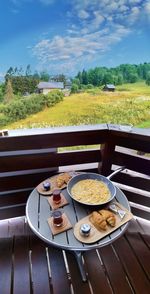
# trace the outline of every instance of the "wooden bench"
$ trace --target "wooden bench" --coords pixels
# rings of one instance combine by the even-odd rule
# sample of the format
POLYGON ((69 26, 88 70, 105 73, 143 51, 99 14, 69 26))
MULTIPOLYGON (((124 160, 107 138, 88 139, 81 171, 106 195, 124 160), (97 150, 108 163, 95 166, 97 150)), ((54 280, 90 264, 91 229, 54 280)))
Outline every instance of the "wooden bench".
POLYGON ((150 243, 150 227, 149 223, 150 217, 150 183, 149 179, 150 167, 150 158, 137 155, 136 149, 150 154, 150 135, 144 130, 135 129, 130 133, 120 131, 118 126, 100 125, 99 126, 63 128, 49 130, 41 130, 39 134, 25 131, 22 135, 10 130, 8 137, 0 137, 0 220, 0 274, 0 293, 20 293, 56 293, 60 294, 75 293, 126 293, 149 293, 150 286, 149 282, 150 276, 150 255, 149 251, 150 243), (25 214, 25 204, 31 190, 40 182, 55 172, 77 169, 98 172, 108 175, 116 166, 125 165, 127 169, 114 177, 113 181, 124 191, 130 202, 133 214, 142 217, 133 219, 130 223, 125 235, 110 245, 99 249, 84 253, 84 263, 88 278, 87 282, 82 282, 75 258, 71 252, 63 251, 53 247, 49 247, 32 233, 26 221, 25 214), (57 148, 88 145, 88 149, 74 151, 62 150, 57 148), (90 149, 90 145, 95 145, 94 149, 90 149))

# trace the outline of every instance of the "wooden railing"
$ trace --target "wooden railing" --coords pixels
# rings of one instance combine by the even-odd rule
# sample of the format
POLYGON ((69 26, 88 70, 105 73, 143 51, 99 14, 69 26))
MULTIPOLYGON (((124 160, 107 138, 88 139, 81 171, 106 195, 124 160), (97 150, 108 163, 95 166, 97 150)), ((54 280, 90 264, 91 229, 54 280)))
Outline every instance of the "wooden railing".
POLYGON ((0 137, 0 219, 24 215, 26 201, 31 190, 41 181, 47 178, 52 174, 60 171, 71 170, 81 170, 99 172, 107 176, 117 166, 125 166, 126 170, 115 176, 113 180, 125 193, 129 200, 134 214, 150 220, 150 176, 150 131, 143 129, 139 129, 133 128, 128 132, 121 130, 119 126, 103 124, 104 125, 85 126, 47 129, 37 131, 31 130, 23 131, 21 135, 18 131, 9 131, 7 136, 0 137), (65 147, 82 146, 82 150, 74 150, 68 151, 65 147), (137 154, 137 149, 147 154, 143 156, 137 154))

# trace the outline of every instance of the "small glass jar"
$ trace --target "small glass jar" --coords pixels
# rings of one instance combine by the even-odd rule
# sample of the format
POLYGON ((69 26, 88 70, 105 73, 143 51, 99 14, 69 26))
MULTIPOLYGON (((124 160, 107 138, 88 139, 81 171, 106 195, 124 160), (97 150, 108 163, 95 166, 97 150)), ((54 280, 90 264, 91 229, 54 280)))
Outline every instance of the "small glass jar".
POLYGON ((45 191, 49 191, 50 189, 50 185, 51 187, 50 183, 45 181, 43 184, 43 187, 45 191))
POLYGON ((55 204, 59 204, 61 201, 61 193, 60 195, 61 191, 60 189, 55 189, 53 192, 53 200, 55 204))
POLYGON ((53 211, 52 215, 53 219, 53 224, 58 227, 62 226, 63 225, 63 221, 62 212, 57 210, 58 211, 53 211))
POLYGON ((88 237, 90 233, 91 227, 89 224, 82 224, 80 227, 80 234, 83 236, 88 237))

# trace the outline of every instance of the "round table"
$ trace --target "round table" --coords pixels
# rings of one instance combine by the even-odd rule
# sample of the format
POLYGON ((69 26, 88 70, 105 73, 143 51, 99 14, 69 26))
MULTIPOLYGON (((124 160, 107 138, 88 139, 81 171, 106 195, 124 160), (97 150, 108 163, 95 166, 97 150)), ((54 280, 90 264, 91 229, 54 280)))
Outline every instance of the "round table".
MULTIPOLYGON (((84 274, 82 263, 82 252, 89 250, 98 248, 107 245, 111 243, 122 235, 125 231, 129 223, 126 223, 102 239, 92 244, 85 244, 78 241, 75 237, 73 232, 73 228, 60 234, 53 236, 47 220, 51 217, 51 213, 52 211, 46 196, 40 195, 35 187, 29 196, 26 207, 26 214, 29 225, 36 235, 50 245, 58 247, 62 249, 68 250, 72 250, 76 257, 83 280, 86 280, 85 272, 84 274)), ((63 193, 69 204, 60 209, 67 215, 73 227, 74 227, 75 223, 90 213, 90 208, 85 205, 80 204, 72 199, 68 194, 67 189, 63 189, 63 193)), ((116 195, 113 201, 115 200, 121 204, 130 211, 129 203, 125 195, 120 189, 116 187, 116 195)))

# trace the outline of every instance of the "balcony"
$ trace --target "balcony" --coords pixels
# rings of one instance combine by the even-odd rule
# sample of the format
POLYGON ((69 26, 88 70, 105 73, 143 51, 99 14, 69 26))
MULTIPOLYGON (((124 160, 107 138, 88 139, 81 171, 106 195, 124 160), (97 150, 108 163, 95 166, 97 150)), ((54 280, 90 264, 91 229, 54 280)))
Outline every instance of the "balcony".
POLYGON ((129 130, 116 125, 103 124, 99 125, 32 130, 14 131, 9 131, 8 136, 0 137, 0 156, 1 160, 0 169, 0 268, 0 282, 3 293, 75 293, 79 293, 79 288, 84 293, 148 293, 150 273, 149 269, 150 257, 149 251, 150 231, 150 160, 150 130, 133 128, 129 130), (135 217, 130 223, 125 235, 111 245, 89 252, 84 253, 84 265, 89 279, 86 283, 82 282, 74 257, 70 252, 51 247, 39 240, 29 229, 25 216, 25 207, 28 196, 34 187, 52 174, 69 170, 90 171, 102 174, 106 176, 118 166, 123 166, 127 168, 113 178, 113 183, 119 187, 125 194, 130 202, 131 210, 135 217))

